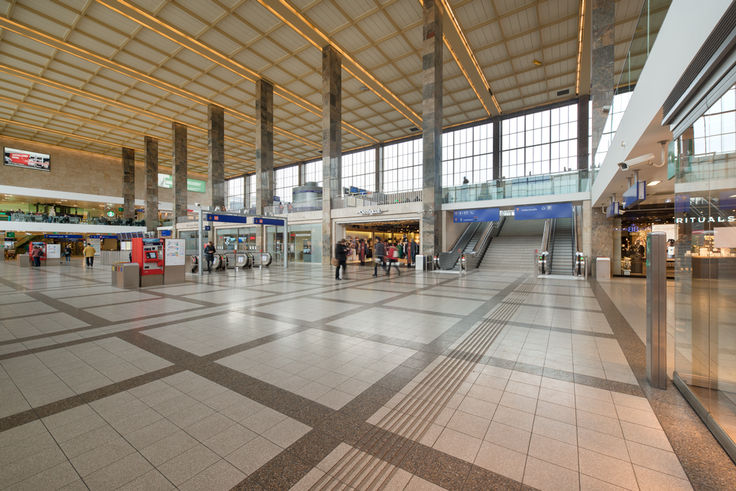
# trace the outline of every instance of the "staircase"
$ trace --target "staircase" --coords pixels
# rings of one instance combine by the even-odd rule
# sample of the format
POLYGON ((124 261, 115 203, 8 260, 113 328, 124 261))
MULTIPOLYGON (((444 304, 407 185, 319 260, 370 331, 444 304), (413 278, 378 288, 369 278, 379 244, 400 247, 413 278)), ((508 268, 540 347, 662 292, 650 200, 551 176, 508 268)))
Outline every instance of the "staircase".
POLYGON ((572 218, 557 218, 554 235, 552 242, 552 261, 549 272, 553 275, 572 275, 573 269, 573 243, 572 218))
POLYGON ((534 259, 534 253, 540 247, 544 224, 543 220, 518 221, 507 217, 499 235, 493 239, 478 268, 479 270, 488 272, 497 271, 510 271, 530 273, 536 273, 536 263, 534 259))

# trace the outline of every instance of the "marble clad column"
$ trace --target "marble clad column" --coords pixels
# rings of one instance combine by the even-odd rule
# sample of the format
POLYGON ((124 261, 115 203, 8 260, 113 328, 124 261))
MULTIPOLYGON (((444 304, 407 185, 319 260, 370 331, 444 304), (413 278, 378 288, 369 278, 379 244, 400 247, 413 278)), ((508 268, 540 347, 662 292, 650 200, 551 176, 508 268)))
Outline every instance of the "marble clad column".
POLYGON ((187 214, 188 198, 187 183, 187 127, 181 123, 172 122, 173 136, 173 173, 172 177, 174 201, 174 224, 178 221, 179 217, 185 217, 187 214))
POLYGON ((145 155, 145 180, 146 184, 145 207, 145 218, 146 226, 148 231, 155 231, 158 225, 158 139, 149 136, 144 137, 145 155))
POLYGON ((441 155, 442 120, 443 44, 442 19, 439 4, 433 0, 423 0, 423 33, 422 56, 423 84, 422 121, 423 141, 423 206, 421 228, 422 234, 420 248, 423 255, 432 256, 441 252, 442 241, 441 232, 442 228, 441 219, 441 155))
POLYGON ((225 162, 224 149, 224 109, 219 106, 210 104, 208 107, 208 144, 209 150, 208 173, 208 186, 212 209, 219 206, 222 209, 225 205, 225 194, 224 171, 225 162))
POLYGON ((123 180, 122 192, 123 198, 123 217, 127 219, 130 218, 135 218, 135 153, 134 149, 123 147, 122 152, 123 180))
POLYGON ((587 170, 589 167, 589 148, 588 127, 589 111, 588 107, 589 103, 589 95, 581 95, 578 100, 577 113, 577 161, 577 170, 587 170))
POLYGON ((256 83, 256 188, 256 215, 262 215, 267 207, 272 206, 273 202, 274 186, 273 122, 273 84, 260 78, 256 83))
POLYGON ((323 202, 322 225, 322 263, 329 264, 332 254, 333 239, 331 217, 331 199, 341 196, 341 56, 330 46, 325 46, 322 51, 322 147, 323 169, 323 202))
POLYGON ((595 155, 609 113, 604 110, 604 106, 610 108, 613 99, 614 85, 614 28, 615 0, 593 0, 591 7, 592 14, 591 18, 592 26, 592 66, 591 81, 592 113, 592 142, 590 152, 595 155))
POLYGON ((501 119, 497 119, 493 121, 493 157, 492 177, 494 180, 498 180, 502 178, 501 146, 502 124, 503 124, 501 119))

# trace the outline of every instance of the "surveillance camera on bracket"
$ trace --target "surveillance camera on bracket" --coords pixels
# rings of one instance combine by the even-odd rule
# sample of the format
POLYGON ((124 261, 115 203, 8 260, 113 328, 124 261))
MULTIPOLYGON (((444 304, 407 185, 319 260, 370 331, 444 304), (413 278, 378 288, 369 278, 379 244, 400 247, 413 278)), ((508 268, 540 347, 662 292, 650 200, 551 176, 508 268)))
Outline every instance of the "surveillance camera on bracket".
POLYGON ((629 170, 632 168, 643 165, 649 163, 654 160, 654 155, 650 153, 630 159, 618 163, 619 168, 624 172, 629 170))

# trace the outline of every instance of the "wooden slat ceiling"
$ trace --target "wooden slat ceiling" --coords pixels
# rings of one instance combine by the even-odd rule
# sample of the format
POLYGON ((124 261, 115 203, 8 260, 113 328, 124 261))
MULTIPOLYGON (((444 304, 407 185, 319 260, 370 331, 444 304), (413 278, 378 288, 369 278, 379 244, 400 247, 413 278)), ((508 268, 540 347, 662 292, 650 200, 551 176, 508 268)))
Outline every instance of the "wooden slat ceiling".
MULTIPOLYGON (((159 138, 161 167, 170 165, 172 121, 189 126, 189 166, 193 172, 206 172, 207 159, 206 104, 221 104, 226 110, 226 176, 237 175, 254 170, 255 82, 260 76, 274 83, 275 162, 277 166, 320 157, 321 142, 321 47, 329 43, 344 54, 343 83, 343 150, 348 150, 414 134, 421 125, 421 47, 422 13, 419 0, 0 0, 0 134, 118 157, 122 146, 133 147, 142 160, 144 134, 159 138)), ((580 0, 443 0, 457 19, 455 36, 445 29, 443 125, 454 125, 498 115, 497 104, 503 114, 575 96, 580 0), (570 89, 569 96, 556 96, 563 89, 570 89), (496 99, 489 104, 488 87, 496 99)), ((642 0, 617 0, 616 31, 617 72, 621 71, 641 8, 642 0)))

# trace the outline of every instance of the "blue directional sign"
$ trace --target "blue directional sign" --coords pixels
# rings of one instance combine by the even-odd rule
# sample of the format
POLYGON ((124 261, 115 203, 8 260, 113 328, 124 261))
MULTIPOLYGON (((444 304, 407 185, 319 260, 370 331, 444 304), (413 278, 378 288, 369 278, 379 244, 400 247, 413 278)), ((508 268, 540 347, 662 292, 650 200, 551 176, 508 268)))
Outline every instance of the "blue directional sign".
POLYGON ((264 218, 255 217, 253 223, 255 224, 268 225, 283 226, 284 224, 284 219, 264 218))
POLYGON ((558 203, 535 205, 516 206, 514 216, 515 220, 543 219, 556 218, 572 218, 572 203, 567 202, 565 203, 558 203))
POLYGON ((247 223, 248 216, 242 216, 222 214, 206 214, 206 221, 222 222, 233 223, 247 223))
POLYGON ((160 230, 160 236, 163 237, 171 237, 172 235, 172 230, 160 230))
POLYGON ((634 205, 646 199, 646 181, 638 181, 622 194, 622 197, 624 208, 629 208, 634 205))
POLYGON ((95 234, 93 235, 89 235, 89 238, 104 239, 117 239, 119 235, 115 234, 110 234, 106 235, 100 234, 95 234))
POLYGON ((82 239, 83 235, 60 234, 44 234, 44 238, 57 239, 82 239))
POLYGON ((486 208, 482 209, 455 210, 453 214, 453 222, 456 223, 479 222, 483 222, 498 221, 500 218, 500 208, 486 208))

